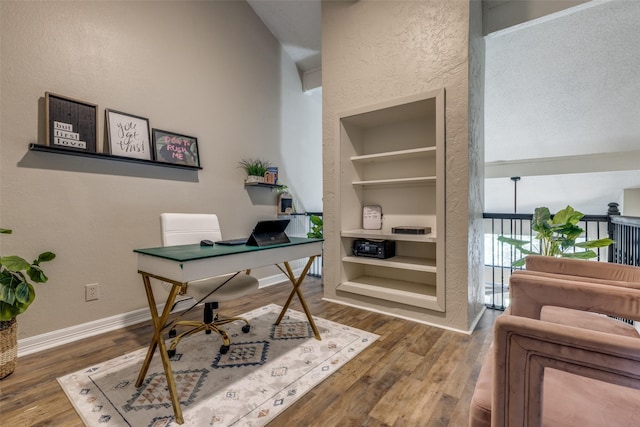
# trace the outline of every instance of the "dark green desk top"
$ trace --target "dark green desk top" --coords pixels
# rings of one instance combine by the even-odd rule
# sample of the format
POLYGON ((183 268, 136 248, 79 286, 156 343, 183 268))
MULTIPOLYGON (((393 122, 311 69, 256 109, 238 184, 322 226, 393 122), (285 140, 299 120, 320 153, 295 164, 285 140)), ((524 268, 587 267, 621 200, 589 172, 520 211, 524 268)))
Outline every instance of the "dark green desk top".
POLYGON ((290 241, 289 243, 258 247, 245 245, 229 246, 218 245, 210 246, 202 246, 196 244, 138 249, 134 249, 135 253, 153 256, 167 259, 179 262, 183 262, 206 258, 222 256, 278 248, 287 247, 323 241, 323 239, 293 237, 289 237, 290 241))

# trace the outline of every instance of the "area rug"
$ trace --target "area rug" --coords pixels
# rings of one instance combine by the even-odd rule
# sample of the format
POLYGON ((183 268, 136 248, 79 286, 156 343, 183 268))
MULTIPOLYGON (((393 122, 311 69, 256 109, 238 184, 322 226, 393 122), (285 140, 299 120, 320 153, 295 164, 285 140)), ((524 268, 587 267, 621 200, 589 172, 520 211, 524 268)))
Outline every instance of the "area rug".
MULTIPOLYGON (((323 319, 313 317, 323 340, 316 340, 304 313, 289 309, 279 326, 273 325, 283 307, 273 304, 243 314, 251 323, 250 333, 241 332, 242 322, 235 322, 226 326, 232 340, 231 349, 225 355, 218 352, 222 340, 217 336, 198 333, 182 340, 171 363, 180 397, 185 426, 264 426, 315 386, 328 377, 378 339, 377 335, 323 319)), ((89 426, 177 426, 160 357, 156 351, 144 383, 137 389, 134 384, 147 349, 144 348, 57 379, 85 424, 89 426)))

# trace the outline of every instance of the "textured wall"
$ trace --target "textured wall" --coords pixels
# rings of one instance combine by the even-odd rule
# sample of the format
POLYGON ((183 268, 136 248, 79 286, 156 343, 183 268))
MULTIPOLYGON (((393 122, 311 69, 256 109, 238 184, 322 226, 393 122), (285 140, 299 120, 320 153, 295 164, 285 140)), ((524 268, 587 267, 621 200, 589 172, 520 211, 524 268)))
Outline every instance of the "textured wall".
MULTIPOLYGON (((469 326, 468 306, 469 196, 468 65, 469 1, 434 1, 385 1, 323 2, 323 133, 325 229, 325 252, 327 260, 338 260, 340 244, 337 191, 339 180, 339 143, 336 139, 336 113, 442 87, 446 89, 446 309, 446 314, 426 313, 423 320, 466 331, 469 326)), ((334 288, 340 281, 339 265, 325 261, 324 279, 326 297, 335 298, 334 288)))
MULTIPOLYGON (((243 188, 244 172, 236 166, 241 158, 259 156, 281 166, 282 179, 293 187, 311 171, 321 172, 317 161, 294 149, 308 140, 300 126, 284 126, 288 123, 311 123, 310 129, 319 129, 320 107, 302 92, 294 63, 283 56, 280 45, 245 2, 201 2, 179 1, 145 2, 1 2, 0 6, 1 90, 0 179, 2 227, 15 229, 13 236, 2 236, 2 253, 31 257, 44 250, 53 250, 59 257, 45 268, 51 281, 38 287, 36 301, 19 319, 20 339, 147 307, 132 248, 160 245, 158 216, 162 212, 217 212, 226 237, 246 235, 257 219, 275 217, 276 192, 243 188), (158 167, 29 152, 27 143, 43 141, 43 100, 45 90, 99 104, 100 141, 106 107, 150 118, 150 126, 198 136, 203 171, 191 172, 158 167), (100 283, 100 300, 84 302, 84 284, 100 283), (301 176, 288 175, 286 166, 296 156, 301 176), (304 162, 314 162, 305 171, 304 162)), ((279 272, 275 269, 255 273, 268 276, 279 272)))
POLYGON ((469 249, 468 312, 469 320, 473 321, 481 314, 484 307, 484 234, 483 216, 484 208, 484 103, 485 67, 485 40, 482 34, 482 3, 477 1, 470 1, 469 48, 469 196, 469 249))

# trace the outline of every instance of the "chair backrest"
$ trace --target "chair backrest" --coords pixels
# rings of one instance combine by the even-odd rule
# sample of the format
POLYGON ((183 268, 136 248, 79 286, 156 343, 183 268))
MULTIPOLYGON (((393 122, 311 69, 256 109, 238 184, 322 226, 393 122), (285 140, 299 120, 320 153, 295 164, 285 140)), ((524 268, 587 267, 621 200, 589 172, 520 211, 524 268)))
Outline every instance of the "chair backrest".
POLYGON ((160 217, 162 244, 164 246, 169 246, 199 243, 201 240, 205 240, 217 241, 222 240, 222 236, 217 215, 213 214, 196 214, 174 213, 162 213, 160 217))

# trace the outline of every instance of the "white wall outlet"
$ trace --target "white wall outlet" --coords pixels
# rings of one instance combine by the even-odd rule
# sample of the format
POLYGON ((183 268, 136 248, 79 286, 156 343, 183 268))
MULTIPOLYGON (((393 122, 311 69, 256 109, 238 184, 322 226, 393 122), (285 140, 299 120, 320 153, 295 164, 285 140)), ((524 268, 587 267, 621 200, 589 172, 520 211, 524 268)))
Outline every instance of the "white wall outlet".
POLYGON ((85 285, 85 300, 87 301, 98 300, 99 298, 99 284, 97 283, 92 283, 94 284, 89 284, 85 285))

